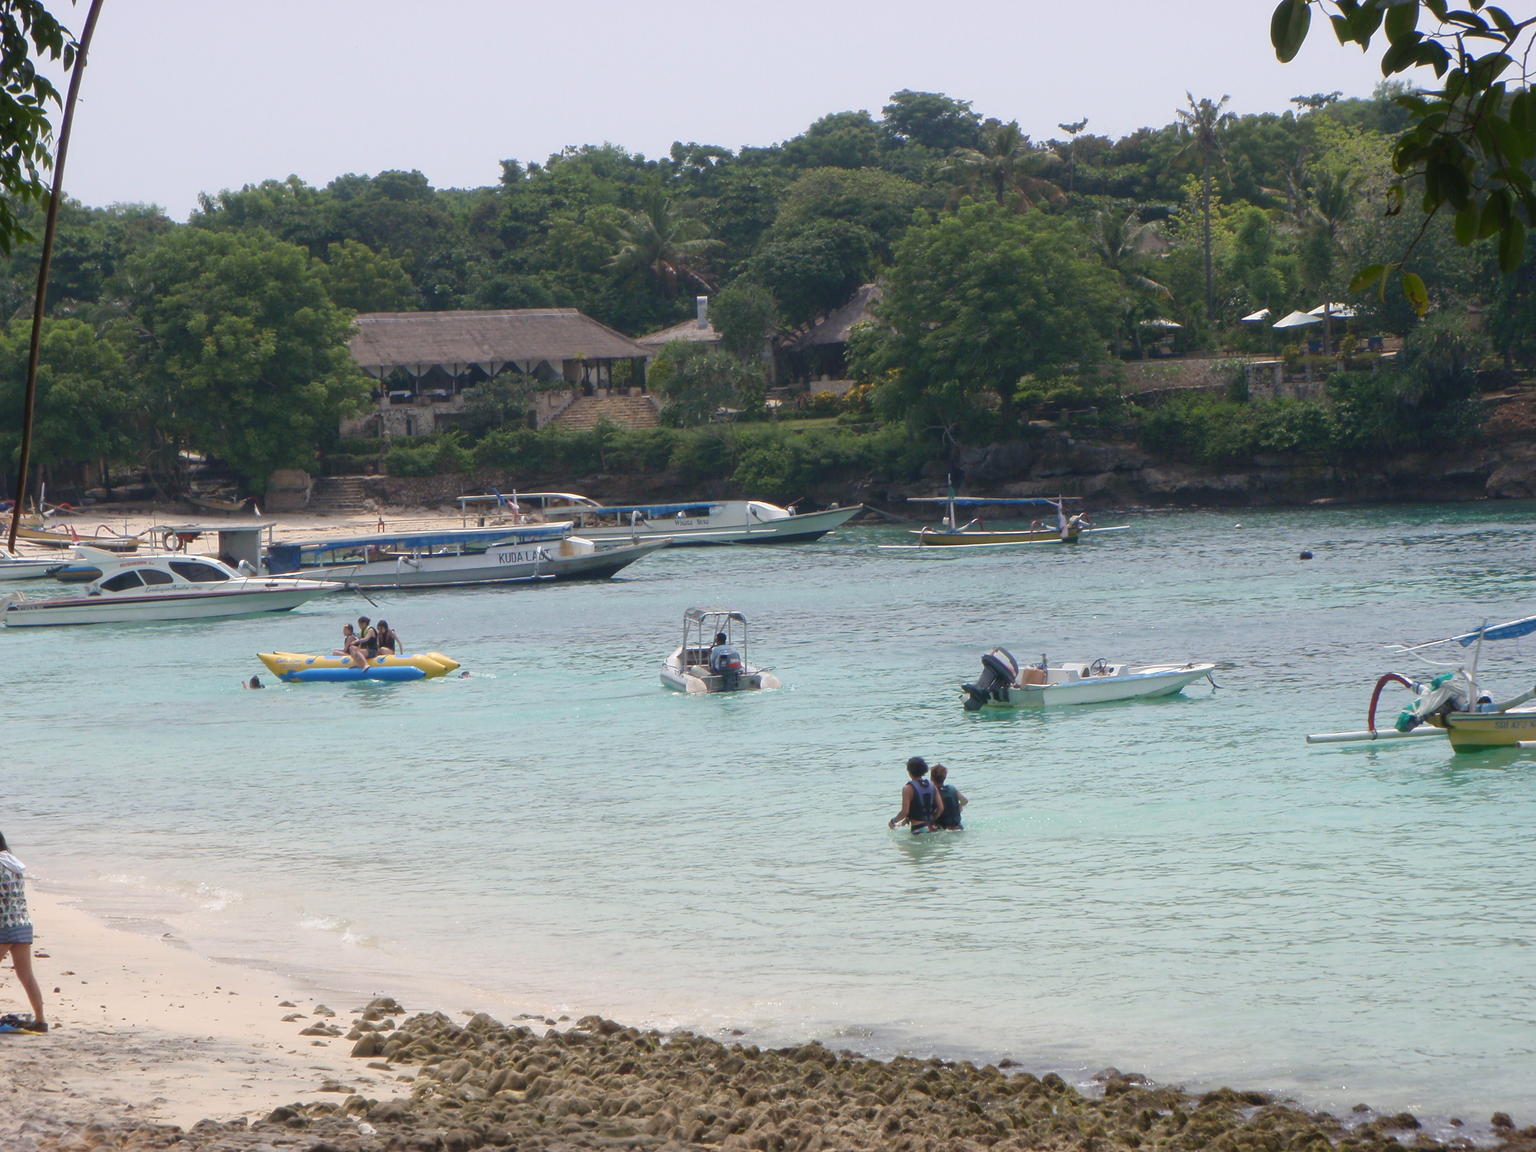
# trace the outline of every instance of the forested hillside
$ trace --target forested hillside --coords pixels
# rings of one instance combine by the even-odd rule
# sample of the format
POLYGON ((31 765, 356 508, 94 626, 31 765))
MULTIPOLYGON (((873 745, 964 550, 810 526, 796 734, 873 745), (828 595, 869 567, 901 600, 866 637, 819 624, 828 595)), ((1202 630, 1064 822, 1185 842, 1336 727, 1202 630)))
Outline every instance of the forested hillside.
MULTIPOLYGON (((1270 115, 1232 116, 1223 97, 1193 97, 1161 125, 1111 140, 1083 121, 1062 123, 1059 139, 1030 140, 1006 114, 938 93, 899 91, 877 112, 831 112, 779 146, 734 150, 691 141, 649 158, 608 143, 575 145, 548 159, 507 158, 495 187, 436 190, 414 171, 342 176, 320 189, 290 178, 204 196, 188 223, 172 222, 152 206, 65 206, 52 271, 34 460, 63 479, 84 462, 145 468, 172 489, 186 449, 217 458, 255 490, 274 467, 318 468, 342 414, 364 402, 371 387, 344 350, 352 312, 570 306, 633 336, 690 316, 695 295, 710 295, 725 349, 664 355, 657 390, 706 389, 749 419, 762 409, 761 340, 812 322, 876 280, 884 296, 850 348, 855 391, 809 407, 842 423, 822 436, 871 437, 851 454, 862 469, 902 468, 970 446, 1029 437, 1047 421, 1177 458, 1233 464, 1258 451, 1347 456, 1429 448, 1472 435, 1479 370, 1528 368, 1536 352, 1531 289, 1536 257, 1503 276, 1490 243, 1458 244, 1450 217, 1391 211, 1391 143, 1408 116, 1386 86, 1370 101, 1311 94, 1270 115), (1278 354, 1329 383, 1306 398, 1251 400, 1238 372, 1226 394, 1142 407, 1122 368, 1152 352, 1278 354), (1268 308, 1269 320, 1328 302, 1348 303, 1355 315, 1313 365, 1299 337, 1244 318, 1268 308), (1423 319, 1400 291, 1349 293, 1357 269, 1405 259, 1431 295, 1423 319)), ((415 447, 410 468, 508 465, 526 439, 520 407, 510 402, 466 437, 415 447)), ((14 322, 0 340, 0 451, 10 458, 18 436, 26 331, 14 322)), ((26 315, 38 256, 35 244, 20 245, 0 276, 7 316, 26 315)))

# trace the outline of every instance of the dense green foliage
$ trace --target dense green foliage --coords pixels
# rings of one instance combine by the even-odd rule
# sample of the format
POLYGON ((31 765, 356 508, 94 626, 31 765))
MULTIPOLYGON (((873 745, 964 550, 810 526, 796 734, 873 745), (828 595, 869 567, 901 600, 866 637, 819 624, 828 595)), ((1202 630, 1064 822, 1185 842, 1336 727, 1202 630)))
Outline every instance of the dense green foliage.
POLYGON ((1462 440, 1476 426, 1476 368, 1486 343, 1457 324, 1439 321, 1424 325, 1405 346, 1398 365, 1389 369, 1337 372, 1328 379, 1325 398, 1302 400, 1239 401, 1206 393, 1181 396, 1134 415, 1140 445, 1154 454, 1212 466, 1233 467, 1265 454, 1309 457, 1344 466, 1368 466, 1405 452, 1435 449, 1462 440))
MULTIPOLYGON (((695 428, 620 429, 605 425, 589 431, 508 429, 489 435, 474 447, 469 463, 475 469, 532 484, 557 478, 605 473, 667 475, 682 491, 715 492, 727 488, 786 503, 802 499, 814 492, 861 481, 880 480, 911 482, 929 459, 928 449, 898 428, 799 427, 788 423, 775 425, 717 425, 695 428)), ((396 463, 398 448, 390 452, 390 471, 402 475, 417 474, 404 456, 396 463)), ((441 438, 430 438, 418 449, 423 455, 447 451, 441 438)))
MULTIPOLYGON (((312 466, 335 439, 337 416, 368 392, 345 354, 349 311, 570 306, 636 336, 690 317, 695 293, 707 293, 724 350, 667 349, 649 370, 672 425, 699 426, 723 408, 754 415, 766 399, 765 340, 812 324, 876 281, 885 295, 850 345, 858 402, 900 442, 931 458, 960 444, 1025 435, 1028 420, 1067 418, 1135 428, 1144 444, 1192 459, 1238 461, 1248 452, 1345 451, 1340 425, 1372 409, 1439 412, 1436 436, 1464 429, 1456 404, 1405 364, 1301 405, 1191 400, 1143 413, 1126 408, 1118 363, 1152 349, 1218 351, 1300 354, 1304 338, 1239 319, 1344 300, 1361 310, 1352 333, 1409 337, 1428 329, 1416 306, 1425 301, 1441 329, 1463 330, 1470 310, 1484 314, 1491 352, 1514 368, 1536 366, 1536 261, 1504 274, 1484 216, 1468 235, 1464 214, 1386 215, 1396 186, 1430 197, 1418 174, 1394 168, 1394 148, 1417 114, 1401 90, 1385 88, 1369 101, 1298 96, 1294 111, 1231 117, 1218 98, 1194 96, 1161 124, 1113 140, 1066 122, 1061 140, 1033 141, 1011 120, 942 94, 901 90, 879 112, 835 111, 780 146, 734 149, 687 141, 652 159, 611 144, 570 147, 539 163, 508 159, 495 187, 439 190, 416 171, 342 176, 319 188, 292 177, 206 195, 186 225, 148 206, 64 207, 48 306, 57 330, 44 349, 44 423, 49 390, 101 418, 90 432, 40 434, 34 459, 51 468, 102 460, 144 467, 175 489, 186 450, 215 457, 258 491, 274 465, 312 466), (1389 264, 1411 249, 1426 301, 1350 292, 1356 269, 1389 264)), ((750 437, 667 441, 666 458, 613 430, 581 449, 547 433, 559 459, 633 460, 796 487, 817 437, 750 444, 750 437)), ((530 454, 531 384, 508 378, 477 389, 455 435, 390 448, 387 467, 412 474, 478 464, 510 442, 530 454)), ((0 307, 13 316, 29 301, 38 248, 22 242, 0 267, 0 307)), ((20 387, 13 335, 0 355, 0 397, 20 387)), ((383 450, 335 453, 329 470, 384 460, 383 450)), ((16 200, 17 225, 37 231, 38 206, 16 200)), ((833 468, 859 455, 835 445, 822 452, 833 468)), ((1518 106, 1509 105, 1510 131, 1529 132, 1518 106)), ((807 410, 847 408, 829 396, 807 410)), ((0 453, 12 430, 0 416, 0 453)))

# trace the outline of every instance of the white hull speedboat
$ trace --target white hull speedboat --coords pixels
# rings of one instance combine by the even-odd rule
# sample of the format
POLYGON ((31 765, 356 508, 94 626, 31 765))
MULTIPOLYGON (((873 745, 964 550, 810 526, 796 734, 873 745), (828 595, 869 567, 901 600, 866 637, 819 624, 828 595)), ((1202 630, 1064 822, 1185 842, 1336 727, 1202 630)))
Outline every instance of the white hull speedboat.
POLYGON ((464 514, 505 519, 512 524, 534 524, 554 520, 570 521, 576 534, 595 541, 643 542, 667 538, 675 546, 810 542, 845 524, 862 510, 862 505, 804 513, 759 500, 697 501, 639 505, 608 506, 577 494, 548 492, 460 497, 464 514))
POLYGON ((343 584, 246 575, 212 557, 189 557, 174 553, 123 555, 81 546, 81 560, 99 569, 101 574, 73 595, 58 597, 22 597, 13 593, 1 599, 3 624, 10 627, 203 620, 290 610, 323 594, 344 588, 343 584))
POLYGON ((963 685, 966 711, 974 711, 984 707, 1034 707, 1050 705, 1089 704, 1173 695, 1198 679, 1210 677, 1215 668, 1214 663, 1131 665, 1099 660, 1091 662, 1029 665, 1022 668, 1005 649, 997 648, 982 656, 983 674, 973 683, 963 685))
POLYGON ((523 583, 557 580, 605 579, 669 543, 664 539, 600 548, 594 541, 571 534, 568 522, 532 526, 454 530, 276 544, 268 550, 268 567, 304 579, 332 579, 363 587, 412 588, 523 583))
POLYGON ((75 558, 73 551, 46 556, 24 555, 0 545, 0 581, 39 579, 48 576, 51 570, 75 558))
POLYGON ((665 661, 660 674, 662 686, 690 694, 703 694, 776 689, 783 685, 773 673, 750 664, 746 658, 746 619, 742 614, 730 610, 690 608, 684 615, 683 642, 665 661), (728 656, 717 651, 714 639, 723 633, 730 651, 728 656))

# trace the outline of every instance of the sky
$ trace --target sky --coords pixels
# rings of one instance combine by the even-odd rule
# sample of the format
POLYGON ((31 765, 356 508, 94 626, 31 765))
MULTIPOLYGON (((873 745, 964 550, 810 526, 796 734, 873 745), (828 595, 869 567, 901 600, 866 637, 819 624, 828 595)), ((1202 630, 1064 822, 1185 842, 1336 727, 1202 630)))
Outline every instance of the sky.
MULTIPOLYGON (((419 169, 436 188, 496 184, 503 160, 540 161, 570 145, 612 143, 650 157, 665 155, 675 139, 737 148, 769 145, 797 136, 823 114, 863 108, 875 116, 899 89, 942 92, 1003 121, 1015 119, 1036 139, 1064 138, 1058 124, 1088 118, 1087 132, 1113 137, 1170 123, 1187 98, 1230 96, 1235 113, 1284 112, 1295 95, 1340 90, 1347 96, 1368 96, 1381 78, 1374 57, 1339 45, 1319 20, 1298 59, 1281 66, 1268 45, 1269 0, 953 0, 954 7, 928 0, 777 0, 771 3, 640 4, 630 0, 245 0, 104 0, 85 73, 65 173, 65 192, 85 204, 148 203, 186 220, 200 195, 294 175, 318 188, 342 174, 419 169)), ((71 28, 83 21, 88 0, 49 5, 71 28)))

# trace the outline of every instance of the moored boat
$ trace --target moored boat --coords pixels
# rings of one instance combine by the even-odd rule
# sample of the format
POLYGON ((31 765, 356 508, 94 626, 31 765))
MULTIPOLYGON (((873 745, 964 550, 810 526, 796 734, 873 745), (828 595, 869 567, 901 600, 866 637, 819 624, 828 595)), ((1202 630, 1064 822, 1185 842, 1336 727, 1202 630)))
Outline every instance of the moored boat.
POLYGON ((324 656, 285 652, 258 653, 258 657, 270 672, 285 682, 347 682, 369 680, 390 682, 437 678, 460 668, 459 662, 438 652, 377 656, 362 667, 346 656, 324 656))
POLYGON ((1097 527, 1082 513, 1068 515, 1065 510, 1066 497, 1048 498, 1040 497, 1018 498, 958 497, 952 493, 942 497, 909 497, 909 502, 943 504, 944 514, 937 527, 929 526, 909 530, 916 538, 916 543, 905 547, 991 547, 1016 544, 1045 543, 1075 543, 1085 534, 1121 531, 1127 526, 1097 527), (986 528, 979 515, 961 523, 961 509, 979 511, 986 509, 1007 511, 1027 509, 1045 513, 1026 528, 986 528))
POLYGON ((163 554, 120 555, 81 545, 79 561, 100 571, 74 595, 26 597, 13 593, 0 599, 4 611, 0 618, 7 627, 198 620, 287 611, 321 595, 345 587, 340 583, 247 575, 214 558, 163 554))
POLYGON ((39 579, 51 575, 52 571, 73 558, 73 553, 62 555, 56 553, 45 556, 17 553, 0 544, 0 581, 39 579))
POLYGON ((574 532, 591 540, 640 542, 666 538, 675 546, 805 542, 816 540, 846 523, 862 510, 863 504, 803 513, 761 500, 710 500, 617 505, 606 505, 579 494, 552 492, 463 496, 458 499, 466 517, 497 518, 519 525, 561 520, 572 522, 574 532))
POLYGON ((1484 691, 1477 672, 1483 642, 1519 638, 1536 632, 1536 617, 1527 617, 1400 649, 1404 653, 1449 670, 1420 681, 1391 671, 1378 678, 1369 702, 1366 730, 1310 734, 1305 738, 1308 744, 1336 744, 1443 736, 1458 753, 1497 747, 1536 748, 1536 688, 1500 702, 1484 691), (1401 710, 1390 728, 1378 729, 1375 716, 1384 690, 1390 683, 1407 687, 1415 698, 1401 710), (1464 664, 1430 660, 1422 652, 1452 643, 1464 647, 1476 645, 1471 660, 1464 664))
POLYGON ((983 672, 975 682, 963 684, 965 710, 975 711, 985 707, 1030 707, 1100 703, 1173 695, 1200 678, 1210 679, 1216 664, 1198 662, 1136 665, 1099 659, 1081 663, 1065 662, 1052 665, 1044 656, 1039 664, 1022 666, 1005 648, 994 648, 982 656, 983 672))
POLYGON ((774 689, 783 686, 777 676, 748 662, 746 657, 747 621, 742 613, 720 608, 690 608, 684 613, 682 644, 665 660, 660 676, 663 687, 692 694, 702 694, 774 689))
POLYGON ((267 569, 305 579, 336 579, 365 587, 414 588, 517 583, 577 579, 606 579, 645 556, 667 545, 667 538, 604 547, 572 533, 568 521, 545 524, 417 532, 275 543, 267 551, 267 569))

